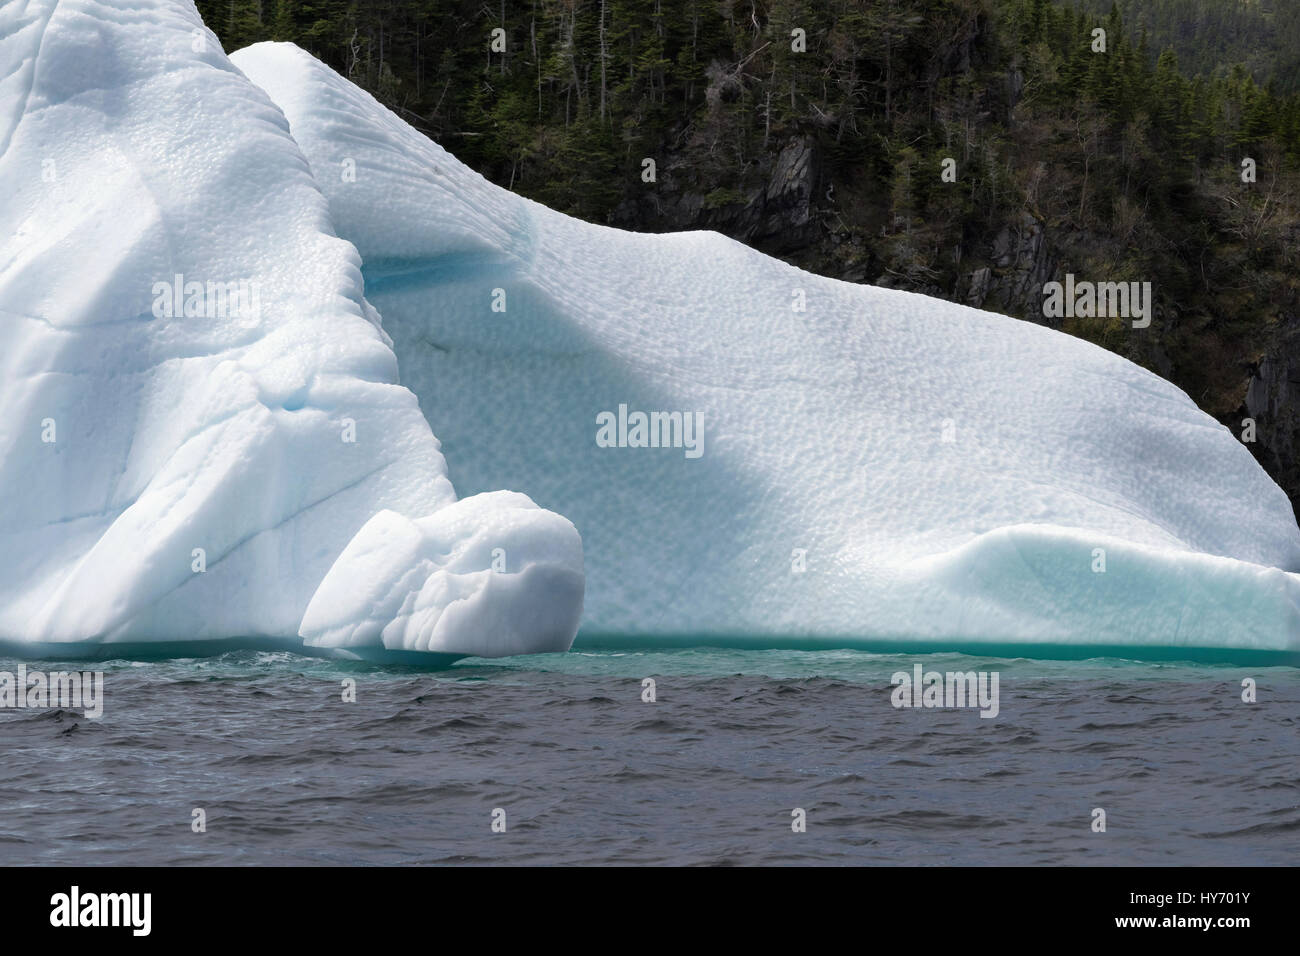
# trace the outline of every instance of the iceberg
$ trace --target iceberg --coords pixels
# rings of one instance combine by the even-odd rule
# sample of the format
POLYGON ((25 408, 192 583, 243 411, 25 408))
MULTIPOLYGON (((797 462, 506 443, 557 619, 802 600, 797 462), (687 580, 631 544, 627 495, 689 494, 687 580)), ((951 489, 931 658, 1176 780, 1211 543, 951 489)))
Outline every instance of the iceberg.
MULTIPOLYGON (((574 220, 492 185, 344 78, 292 44, 262 43, 234 53, 232 62, 282 110, 340 233, 358 250, 367 296, 381 313, 403 376, 444 445, 452 479, 468 492, 520 486, 582 528, 588 587, 579 644, 641 642, 869 645, 903 639, 947 646, 1062 644, 1162 649, 1233 648, 1294 653, 1300 649, 1300 532, 1288 501, 1237 439, 1176 387, 1112 353, 1042 326, 921 296, 812 276, 713 233, 639 235, 574 220)), ((396 586, 404 607, 418 581, 396 586)))
POLYGON ((401 650, 491 654, 566 649, 576 631, 584 594, 581 544, 573 525, 520 495, 478 495, 457 502, 442 453, 413 393, 398 383, 398 364, 378 314, 364 298, 360 256, 335 230, 330 209, 280 110, 236 69, 188 2, 37 0, 0 8, 0 302, 0 642, 19 653, 103 656, 108 648, 147 644, 179 654, 204 642, 278 643, 344 655, 364 639, 336 619, 346 606, 370 624, 386 609, 404 624, 379 630, 401 650), (378 551, 391 585, 421 583, 410 607, 365 578, 372 605, 341 597, 358 562, 378 576, 378 551), (426 546, 407 549, 407 530, 418 532, 426 546), (492 564, 496 546, 509 556, 502 568, 492 564), (434 553, 445 541, 454 558, 434 553))
POLYGON ((710 232, 644 236, 577 221, 492 185, 309 54, 289 44, 257 44, 228 57, 185 0, 33 0, 0 6, 0 348, 0 646, 28 655, 189 654, 234 643, 354 658, 404 661, 562 651, 574 644, 739 643, 761 646, 1128 646, 1150 655, 1211 649, 1300 653, 1300 531, 1286 498, 1235 437, 1169 383, 1106 351, 1040 326, 916 295, 815 277, 710 232))

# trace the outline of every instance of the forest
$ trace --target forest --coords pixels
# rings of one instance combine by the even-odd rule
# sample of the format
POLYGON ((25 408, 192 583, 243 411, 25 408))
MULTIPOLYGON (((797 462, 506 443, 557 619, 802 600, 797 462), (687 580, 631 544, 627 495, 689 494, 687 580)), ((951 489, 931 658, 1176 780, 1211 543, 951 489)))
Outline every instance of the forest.
POLYGON ((492 181, 582 219, 638 230, 714 229, 817 273, 922 292, 1048 324, 1118 352, 1170 379, 1244 440, 1296 504, 1300 501, 1300 4, 1279 0, 1083 0, 1073 5, 1035 0, 198 0, 199 9, 228 52, 261 40, 291 40, 319 57, 492 181), (1151 282, 1156 320, 1140 331, 1121 318, 1045 318, 1043 286, 1068 274, 1112 282, 1151 282))

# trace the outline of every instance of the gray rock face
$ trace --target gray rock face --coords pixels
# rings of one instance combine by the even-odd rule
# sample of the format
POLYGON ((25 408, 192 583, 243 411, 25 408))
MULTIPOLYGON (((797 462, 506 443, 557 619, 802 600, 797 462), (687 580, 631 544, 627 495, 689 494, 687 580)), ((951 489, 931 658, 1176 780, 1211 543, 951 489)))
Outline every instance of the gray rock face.
POLYGON ((972 271, 966 298, 967 304, 977 308, 982 307, 987 298, 992 285, 993 276, 991 267, 982 267, 972 271))
POLYGON ((975 269, 970 275, 965 296, 966 303, 976 307, 1041 321, 1041 309, 1044 284, 1052 279, 1055 271, 1055 263, 1050 253, 1043 224, 1026 211, 1015 227, 1004 227, 994 240, 990 257, 994 265, 975 269))
MULTIPOLYGON (((1292 317, 1283 327, 1275 346, 1260 362, 1251 376, 1244 401, 1244 415, 1255 420, 1257 441, 1251 448, 1262 465, 1288 493, 1300 515, 1300 318, 1292 317)), ((1237 435, 1241 433, 1240 421, 1229 424, 1237 435)))
POLYGON ((792 228, 800 232, 806 229, 812 219, 812 200, 815 177, 814 150, 810 139, 790 141, 779 153, 763 196, 763 220, 760 226, 762 235, 772 236, 792 228))
POLYGON ((813 206, 819 167, 816 148, 810 137, 791 139, 784 146, 757 159, 744 178, 748 185, 742 190, 703 191, 693 168, 687 163, 669 165, 653 193, 619 204, 612 218, 611 225, 657 231, 712 229, 775 255, 807 247, 816 239, 817 227, 813 206))

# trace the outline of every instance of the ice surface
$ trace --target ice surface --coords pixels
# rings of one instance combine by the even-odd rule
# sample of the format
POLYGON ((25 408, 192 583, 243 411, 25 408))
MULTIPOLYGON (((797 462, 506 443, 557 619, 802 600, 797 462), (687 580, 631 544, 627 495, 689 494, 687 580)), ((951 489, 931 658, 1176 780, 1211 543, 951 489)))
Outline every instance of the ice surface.
POLYGON ((583 592, 582 542, 573 524, 516 493, 496 492, 469 497, 414 522, 390 510, 375 515, 353 539, 320 586, 303 619, 301 630, 307 646, 344 648, 373 647, 485 656, 568 650, 580 621, 583 592))
POLYGON ((934 639, 949 642, 1057 642, 1294 650, 1300 647, 1300 574, 1300 533, 1287 500, 1236 438, 1170 384, 1111 353, 1044 327, 916 295, 814 277, 711 233, 639 235, 581 223, 492 186, 341 77, 291 44, 257 44, 231 59, 283 109, 342 234, 361 254, 367 294, 383 314, 403 375, 444 444, 454 481, 465 492, 525 486, 539 503, 571 517, 583 535, 588 575, 582 640, 617 634, 682 638, 934 639), (703 419, 702 455, 681 447, 605 447, 597 442, 598 420, 630 412, 680 412, 703 419))
POLYGON ((814 277, 707 232, 648 237, 580 223, 492 186, 339 76, 291 45, 259 44, 227 60, 188 2, 42 0, 0 6, 0 487, 0 642, 44 647, 261 638, 346 654, 496 654, 564 649, 581 618, 586 638, 1001 642, 1300 650, 1300 532, 1285 498, 1238 441, 1171 385, 1109 353, 1045 328, 927 298, 814 277), (605 447, 642 413, 675 413, 672 447, 605 447), (255 289, 254 309, 228 309, 212 289, 255 289), (193 281, 201 314, 185 314, 193 281))
MULTIPOLYGON (((561 623, 581 608, 581 559, 572 525, 512 498, 457 505, 437 441, 411 392, 398 384, 397 360, 364 297, 358 253, 334 233, 329 210, 279 110, 232 66, 189 2, 38 0, 0 6, 0 398, 0 641, 37 644, 210 640, 256 637, 296 640, 307 604, 353 536, 376 515, 435 516, 427 527, 486 547, 492 526, 537 558, 536 570, 485 583, 467 574, 421 594, 421 621, 443 620, 429 632, 411 623, 405 648, 434 644, 485 653, 565 646, 561 623), (167 315, 159 283, 200 283, 199 314, 167 315), (532 629, 520 605, 559 575, 564 593, 548 596, 532 629), (257 294, 235 309, 206 285, 242 282, 257 294), (562 577, 549 557, 547 534, 564 561, 562 577), (474 634, 488 624, 503 633, 474 634)), ((320 601, 337 612, 339 600, 327 594, 320 601)))

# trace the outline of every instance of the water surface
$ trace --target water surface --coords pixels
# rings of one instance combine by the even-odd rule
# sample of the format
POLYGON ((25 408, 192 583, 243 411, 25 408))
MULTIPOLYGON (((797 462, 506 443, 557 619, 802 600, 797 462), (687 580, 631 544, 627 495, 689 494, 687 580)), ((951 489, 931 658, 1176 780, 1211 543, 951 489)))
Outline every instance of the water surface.
POLYGON ((1051 661, 972 655, 685 648, 650 650, 591 650, 490 661, 468 659, 438 671, 313 659, 286 652, 237 651, 203 659, 70 665, 105 670, 105 706, 99 721, 70 710, 0 711, 0 847, 8 863, 118 864, 761 863, 828 864, 1295 864, 1300 858, 1300 670, 1293 667, 1099 659, 1051 661), (984 720, 975 709, 894 709, 890 675, 918 663, 927 670, 999 672, 1000 713, 984 720), (1257 681, 1257 703, 1241 702, 1243 678, 1257 681), (806 810, 807 832, 791 832, 792 809, 806 810), (1107 832, 1091 831, 1094 807, 1107 811, 1107 832), (206 811, 206 833, 191 831, 194 808, 206 811), (492 832, 493 810, 505 811, 506 833, 492 832), (643 702, 643 678, 655 680, 655 703, 643 702), (348 679, 356 681, 356 702, 341 699, 348 679))

